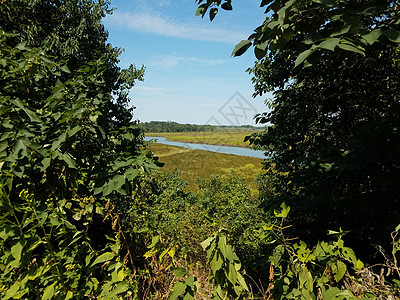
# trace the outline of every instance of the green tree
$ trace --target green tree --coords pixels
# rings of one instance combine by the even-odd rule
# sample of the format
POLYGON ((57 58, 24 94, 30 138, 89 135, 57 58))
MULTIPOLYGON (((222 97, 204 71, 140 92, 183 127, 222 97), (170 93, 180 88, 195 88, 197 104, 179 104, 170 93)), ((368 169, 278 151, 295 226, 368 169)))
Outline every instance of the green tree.
MULTIPOLYGON (((67 47, 69 54, 53 47, 61 47, 68 39, 57 44, 58 38, 49 32, 40 31, 41 42, 30 46, 28 33, 23 29, 31 29, 34 37, 36 26, 47 28, 48 16, 42 9, 40 16, 33 13, 42 6, 51 10, 51 1, 8 1, 0 6, 2 21, 0 31, 0 269, 0 298, 5 299, 67 299, 89 297, 104 299, 128 299, 135 291, 136 282, 125 262, 124 256, 129 254, 127 241, 122 234, 123 228, 118 214, 132 202, 140 188, 142 177, 156 167, 154 160, 143 148, 141 130, 122 115, 110 112, 111 104, 119 105, 114 99, 112 81, 120 91, 133 85, 135 77, 141 80, 142 72, 136 73, 133 69, 126 71, 110 68, 117 60, 111 60, 106 47, 90 50, 96 53, 80 61, 75 59, 84 56, 78 50, 67 47), (106 118, 112 118, 111 124, 105 123, 106 118), (110 71, 115 71, 114 77, 109 76, 110 71), (15 19, 19 15, 25 22, 15 19)), ((73 7, 74 1, 53 3, 53 7, 72 19, 73 11, 64 10, 73 7)), ((70 28, 59 29, 68 36, 68 30, 73 32, 70 37, 78 36, 72 23, 70 28)), ((87 18, 96 16, 96 10, 87 10, 87 18)), ((77 5, 95 5, 90 1, 78 1, 77 5)), ((78 46, 82 48, 86 40, 82 39, 78 46)), ((122 105, 125 114, 130 112, 122 105)))
MULTIPOLYGON (((12 47, 21 42, 25 42, 32 47, 38 47, 57 60, 63 59, 70 70, 72 74, 85 65, 101 56, 104 62, 102 91, 108 98, 99 121, 104 126, 128 126, 132 119, 133 108, 129 106, 128 91, 133 87, 135 80, 143 80, 144 68, 136 69, 134 65, 122 70, 118 65, 118 57, 123 50, 107 43, 108 33, 101 22, 102 18, 112 13, 109 0, 70 0, 66 1, 28 0, 6 0, 0 7, 0 28, 9 33, 19 33, 16 37, 7 41, 12 47)), ((62 78, 69 79, 72 75, 64 73, 62 78)))
MULTIPOLYGON (((274 192, 264 198, 266 207, 276 207, 285 199, 294 209, 291 217, 299 234, 311 240, 322 238, 326 230, 341 226, 352 231, 350 240, 361 250, 371 252, 365 245, 378 244, 389 246, 383 232, 389 232, 396 224, 400 216, 399 205, 399 187, 395 181, 399 176, 399 137, 398 133, 399 113, 399 23, 399 7, 397 1, 262 1, 260 6, 266 6, 267 19, 248 39, 239 43, 233 51, 234 56, 240 55, 253 45, 258 60, 250 72, 254 75, 255 95, 261 95, 272 90, 274 97, 269 103, 270 111, 256 116, 258 122, 268 124, 265 133, 249 137, 253 143, 267 152, 266 168, 274 183, 274 192)), ((212 20, 220 4, 223 9, 231 9, 231 1, 196 1, 200 4, 197 13, 204 16, 208 10, 212 20)))

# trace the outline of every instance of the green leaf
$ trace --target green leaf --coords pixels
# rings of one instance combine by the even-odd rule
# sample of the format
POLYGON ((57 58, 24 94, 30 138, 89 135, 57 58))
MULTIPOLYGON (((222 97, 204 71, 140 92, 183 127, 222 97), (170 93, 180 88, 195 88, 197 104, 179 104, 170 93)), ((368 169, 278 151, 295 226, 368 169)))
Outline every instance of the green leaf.
POLYGON ((15 143, 14 148, 14 152, 17 157, 27 157, 28 155, 27 148, 23 141, 19 140, 15 143))
POLYGON ((107 299, 111 299, 115 297, 119 294, 120 294, 129 290, 129 284, 128 284, 124 282, 117 284, 110 292, 105 295, 105 296, 107 299))
POLYGON ((325 6, 331 8, 336 6, 336 5, 335 1, 331 0, 312 0, 312 2, 324 5, 325 6))
POLYGON ((278 245, 273 251, 272 257, 271 258, 274 265, 277 266, 279 265, 283 255, 285 251, 284 245, 278 245))
POLYGON ((62 143, 66 141, 67 135, 65 131, 64 133, 63 133, 59 136, 57 140, 55 140, 52 144, 51 150, 53 151, 59 148, 62 143))
POLYGON ((137 177, 140 173, 140 170, 131 168, 127 170, 124 175, 129 181, 131 181, 137 177))
POLYGON ((66 131, 66 132, 68 136, 68 137, 72 137, 73 136, 82 129, 82 127, 78 125, 76 126, 72 127, 74 128, 69 127, 66 131))
POLYGON ((202 248, 205 250, 208 248, 214 239, 214 237, 210 237, 208 238, 202 242, 201 243, 202 248))
POLYGON ((342 291, 338 288, 336 287, 332 287, 327 290, 326 291, 322 290, 323 299, 337 299, 337 297, 336 296, 342 291))
POLYGON ((103 192, 103 195, 106 196, 113 192, 114 191, 118 191, 125 183, 125 176, 121 175, 116 175, 108 182, 103 192))
POLYGON ((51 158, 47 157, 48 158, 44 158, 41 162, 42 166, 40 169, 42 171, 46 170, 50 165, 51 161, 51 158))
POLYGON ((345 26, 338 28, 335 29, 330 36, 330 37, 334 37, 342 35, 346 33, 350 30, 351 26, 352 25, 349 25, 345 26))
POLYGON ((15 245, 11 247, 11 253, 12 255, 15 259, 16 263, 19 263, 21 259, 22 251, 24 247, 23 243, 21 241, 17 241, 19 242, 15 245))
POLYGON ((353 249, 352 249, 348 247, 343 247, 342 252, 344 257, 348 260, 354 264, 355 262, 356 264, 357 259, 353 249))
POLYGON ((355 264, 355 268, 357 269, 361 269, 364 268, 364 263, 362 262, 363 261, 357 260, 355 264))
POLYGON ((325 39, 322 35, 318 34, 314 34, 316 35, 313 35, 309 38, 304 41, 305 44, 311 44, 321 41, 325 39))
POLYGON ((234 256, 231 246, 227 244, 226 237, 225 235, 221 235, 219 238, 218 243, 218 250, 220 250, 223 256, 230 261, 233 262, 235 257, 234 256))
POLYGON ((266 55, 267 51, 262 49, 257 46, 254 48, 254 52, 257 59, 259 60, 261 59, 266 55))
POLYGON ((338 260, 337 262, 331 265, 332 270, 334 274, 335 281, 338 282, 342 279, 346 272, 347 268, 345 264, 342 261, 338 260))
POLYGON ((186 293, 183 297, 183 299, 181 300, 193 300, 194 298, 194 296, 190 293, 186 293))
POLYGON ((294 30, 290 28, 289 28, 285 30, 284 30, 282 34, 282 36, 283 36, 285 40, 289 41, 295 34, 294 30))
POLYGON ((233 265, 232 264, 228 264, 228 272, 227 277, 230 282, 234 285, 236 284, 237 278, 237 272, 233 265))
POLYGON ((51 285, 46 287, 44 291, 41 299, 43 300, 47 300, 52 299, 55 293, 55 288, 56 282, 55 282, 51 285))
POLYGON ((224 2, 221 6, 222 9, 227 10, 232 10, 233 8, 230 2, 224 2))
POLYGON ((210 266, 212 270, 214 273, 219 270, 220 270, 223 264, 223 261, 222 256, 221 256, 219 251, 215 251, 214 255, 210 263, 210 266))
POLYGON ((76 165, 75 162, 68 153, 63 153, 60 157, 60 159, 67 163, 67 164, 69 168, 73 168, 76 169, 76 165))
POLYGON ((180 267, 176 267, 178 268, 173 268, 172 271, 175 275, 181 278, 182 278, 190 273, 189 272, 186 268, 180 267))
POLYGON ((378 40, 382 33, 382 30, 378 29, 376 29, 367 34, 362 36, 362 38, 366 40, 368 44, 372 45, 374 43, 378 40))
POLYGON ((157 236, 153 236, 152 239, 152 241, 150 245, 146 247, 149 249, 153 248, 160 240, 160 236, 158 234, 157 236))
POLYGON ((305 51, 304 51, 301 53, 300 54, 295 61, 295 67, 296 67, 305 61, 315 50, 316 49, 309 49, 305 51))
POLYGON ((299 277, 300 286, 304 287, 310 293, 312 293, 313 289, 313 279, 311 274, 305 265, 302 265, 300 270, 299 277))
POLYGON ((339 43, 338 46, 340 48, 344 50, 345 50, 358 53, 364 55, 365 57, 365 55, 364 51, 358 48, 353 45, 349 44, 339 43))
POLYGON ((185 284, 191 288, 193 288, 196 278, 196 276, 195 278, 192 274, 192 276, 187 277, 185 281, 185 284))
POLYGON ((26 44, 28 43, 25 41, 23 42, 21 42, 17 44, 16 48, 22 51, 27 49, 26 44))
POLYGON ((340 40, 337 38, 330 38, 324 41, 319 44, 318 43, 318 47, 326 49, 333 51, 334 51, 335 47, 339 44, 340 40))
POLYGON ((61 70, 66 73, 71 73, 71 72, 66 64, 62 66, 61 70))
POLYGON ((32 122, 35 122, 40 123, 41 121, 41 120, 33 111, 28 108, 26 104, 24 104, 20 101, 17 99, 15 99, 11 102, 14 104, 25 112, 32 122))
POLYGON ((251 41, 249 40, 243 40, 235 46, 234 50, 233 50, 231 55, 235 57, 238 56, 240 56, 246 52, 251 45, 251 41))
POLYGON ((263 7, 267 5, 272 2, 274 1, 272 0, 262 0, 260 6, 261 7, 263 7))
POLYGON ((214 7, 214 8, 211 9, 209 13, 210 21, 214 21, 213 20, 218 12, 218 9, 214 7))
POLYGON ((27 288, 24 289, 23 286, 26 284, 20 281, 16 281, 9 289, 8 288, 5 294, 4 300, 11 299, 21 299, 25 294, 29 292, 29 289, 27 288))
POLYGON ((97 264, 102 263, 106 261, 108 261, 115 257, 115 253, 111 252, 108 252, 104 253, 97 257, 93 263, 90 265, 93 266, 97 264))
POLYGON ((199 6, 196 11, 196 16, 197 16, 201 15, 203 18, 207 10, 207 5, 205 4, 203 4, 199 6))
POLYGON ((181 282, 176 282, 173 289, 170 299, 170 300, 174 300, 176 299, 185 292, 187 285, 185 283, 181 282))
POLYGON ((400 43, 400 32, 390 28, 383 32, 384 37, 385 36, 391 41, 395 43, 400 43))
POLYGON ((285 202, 284 202, 282 203, 281 203, 280 207, 282 208, 281 212, 279 212, 276 210, 274 210, 274 213, 276 217, 285 218, 286 218, 288 214, 290 211, 290 206, 287 206, 285 202))

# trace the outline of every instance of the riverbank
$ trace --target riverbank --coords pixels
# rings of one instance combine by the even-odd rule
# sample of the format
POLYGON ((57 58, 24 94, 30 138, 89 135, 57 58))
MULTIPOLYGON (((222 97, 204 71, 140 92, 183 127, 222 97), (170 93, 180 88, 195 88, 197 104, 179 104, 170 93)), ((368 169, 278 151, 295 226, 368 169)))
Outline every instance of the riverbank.
POLYGON ((250 148, 241 147, 235 146, 231 146, 215 145, 199 143, 179 142, 170 141, 163 137, 145 137, 145 141, 151 141, 163 144, 180 147, 189 149, 198 150, 203 150, 211 152, 221 153, 226 154, 240 156, 245 156, 257 158, 261 159, 265 159, 264 152, 258 150, 254 150, 250 148))
POLYGON ((252 157, 218 153, 203 150, 189 149, 176 146, 168 145, 157 143, 153 143, 149 148, 154 154, 159 157, 159 161, 165 163, 164 167, 160 169, 161 172, 170 173, 177 169, 181 170, 181 178, 188 182, 188 189, 197 192, 196 180, 199 178, 208 178, 213 174, 221 176, 229 176, 229 174, 235 174, 244 178, 250 190, 253 197, 259 196, 256 181, 259 174, 262 173, 262 159, 252 157))
POLYGON ((181 142, 196 144, 202 144, 222 146, 235 147, 250 148, 248 142, 244 143, 244 138, 250 135, 256 131, 252 130, 241 130, 239 131, 209 131, 195 132, 161 133, 157 133, 153 132, 149 133, 146 133, 146 137, 165 137, 168 141, 181 142))

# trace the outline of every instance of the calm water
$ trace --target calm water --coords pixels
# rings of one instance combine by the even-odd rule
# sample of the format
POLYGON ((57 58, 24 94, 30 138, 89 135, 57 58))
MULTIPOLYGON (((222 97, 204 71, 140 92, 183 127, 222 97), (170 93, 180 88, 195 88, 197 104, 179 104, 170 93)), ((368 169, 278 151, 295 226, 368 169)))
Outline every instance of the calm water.
POLYGON ((247 148, 222 146, 216 145, 198 144, 181 142, 167 141, 165 137, 145 137, 144 140, 148 141, 152 140, 158 143, 175 146, 198 150, 203 150, 213 152, 229 154, 237 155, 242 156, 246 156, 264 159, 265 157, 262 151, 258 151, 247 148))

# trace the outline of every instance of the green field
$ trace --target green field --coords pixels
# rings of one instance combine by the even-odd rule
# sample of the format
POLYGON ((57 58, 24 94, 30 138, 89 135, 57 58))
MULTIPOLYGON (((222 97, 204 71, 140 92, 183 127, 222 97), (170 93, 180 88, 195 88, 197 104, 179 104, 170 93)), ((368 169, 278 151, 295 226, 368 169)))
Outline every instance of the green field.
POLYGON ((249 147, 248 142, 244 143, 243 141, 246 136, 250 135, 256 131, 252 130, 235 130, 237 131, 228 130, 226 131, 222 130, 220 131, 198 132, 189 132, 167 133, 146 133, 146 136, 151 137, 164 137, 171 141, 196 143, 231 146, 249 147))
POLYGON ((201 150, 196 150, 173 146, 156 143, 153 143, 149 149, 158 157, 160 161, 166 164, 161 170, 162 172, 169 173, 177 169, 181 170, 181 177, 189 183, 188 188, 197 191, 196 178, 208 178, 213 174, 224 176, 228 176, 232 172, 245 179, 251 191, 253 196, 257 196, 257 186, 255 182, 258 174, 261 173, 261 165, 262 159, 218 153, 201 150))

